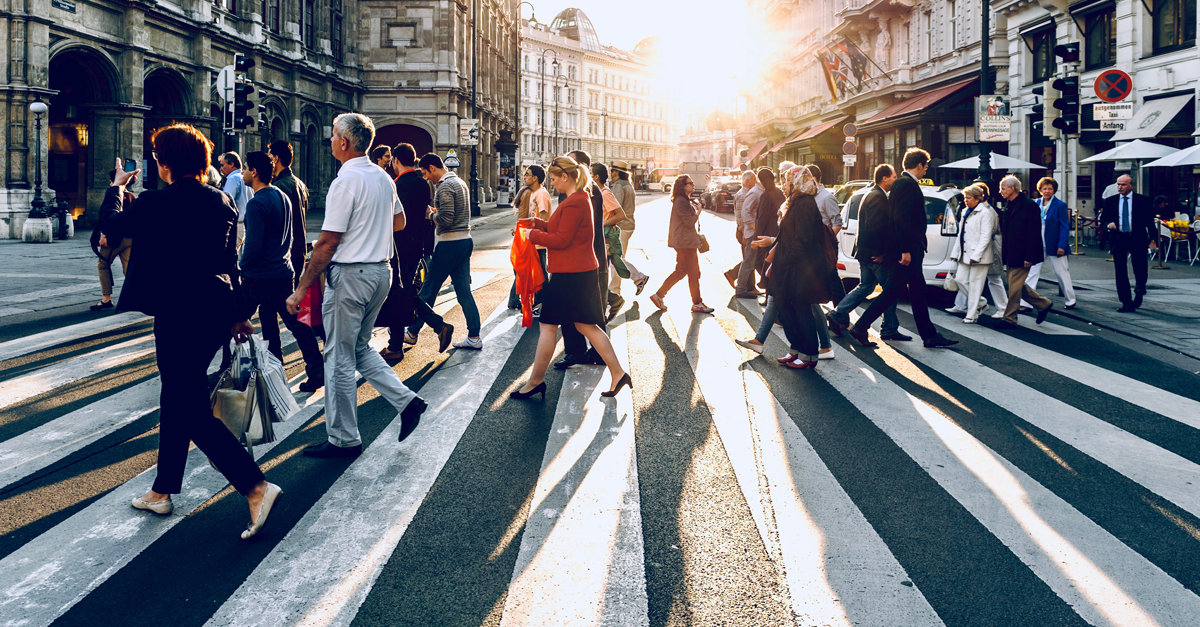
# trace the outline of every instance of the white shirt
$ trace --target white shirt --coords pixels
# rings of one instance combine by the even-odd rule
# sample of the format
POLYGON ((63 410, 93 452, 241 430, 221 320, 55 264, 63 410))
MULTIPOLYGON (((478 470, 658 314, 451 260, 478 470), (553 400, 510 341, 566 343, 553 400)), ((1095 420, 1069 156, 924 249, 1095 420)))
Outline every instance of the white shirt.
POLYGON ((243 178, 242 169, 232 171, 227 177, 223 190, 231 196, 239 210, 238 222, 244 222, 247 204, 253 196, 253 190, 245 184, 243 178))
POLYGON ((393 247, 393 216, 404 212, 392 180, 383 169, 371 162, 366 155, 345 161, 335 179, 331 182, 327 196, 323 231, 342 233, 342 239, 332 258, 332 262, 341 264, 386 262, 391 258, 393 247))

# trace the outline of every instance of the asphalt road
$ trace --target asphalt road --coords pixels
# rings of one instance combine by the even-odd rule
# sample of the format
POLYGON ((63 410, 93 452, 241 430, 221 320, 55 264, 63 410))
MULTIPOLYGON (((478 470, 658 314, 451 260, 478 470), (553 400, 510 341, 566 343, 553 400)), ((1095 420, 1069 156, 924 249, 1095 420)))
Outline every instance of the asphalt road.
MULTIPOLYGON (((690 314, 686 280, 665 296, 669 310, 657 311, 648 298, 675 265, 666 245, 668 198, 641 195, 630 260, 652 277, 640 297, 624 282, 625 306, 609 331, 635 386, 612 400, 598 397, 611 381, 597 366, 549 371, 545 401, 509 400, 529 375, 538 337, 509 310, 511 218, 492 219, 474 230, 473 295, 484 319, 485 350, 439 353, 428 329, 393 370, 432 406, 411 439, 396 443, 396 411, 367 383, 358 388, 358 418, 366 452, 357 460, 313 460, 299 450, 325 439, 323 397, 296 393, 302 412, 276 427, 279 441, 255 447, 259 465, 285 493, 260 536, 246 542, 236 537, 247 521, 245 504, 194 449, 175 514, 161 519, 127 506, 153 478, 157 444, 157 374, 147 318, 99 333, 74 332, 97 315, 65 310, 0 327, 0 499, 0 625, 786 625, 1193 625, 1200 614, 1200 367, 1107 337, 1082 321, 1054 317, 1039 329, 1026 317, 1015 331, 999 331, 933 311, 942 334, 962 342, 950 351, 898 343, 868 350, 835 338, 836 357, 813 371, 789 371, 774 362, 788 347, 777 327, 761 357, 732 343, 752 336, 762 315, 758 302, 735 299, 721 272, 739 257, 728 216, 705 214, 702 226, 714 249, 702 258, 701 290, 714 315, 690 314), (40 332, 60 333, 62 341, 35 344, 40 332)), ((466 324, 448 284, 437 300, 460 340, 466 324)), ((300 354, 289 342, 284 366, 293 386, 304 380, 300 354)), ((900 324, 911 333, 914 319, 903 309, 900 324)))

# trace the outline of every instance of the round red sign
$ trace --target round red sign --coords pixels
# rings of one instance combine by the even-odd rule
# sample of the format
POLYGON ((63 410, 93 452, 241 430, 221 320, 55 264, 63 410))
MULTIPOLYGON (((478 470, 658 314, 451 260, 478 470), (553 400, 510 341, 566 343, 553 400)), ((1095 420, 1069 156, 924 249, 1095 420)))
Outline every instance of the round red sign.
MULTIPOLYGON (((843 128, 844 135, 848 137, 852 137, 856 135, 857 128, 855 124, 851 123, 846 123, 843 128)), ((851 152, 846 154, 852 154, 851 152)))
POLYGON ((1097 96, 1104 102, 1113 103, 1121 101, 1130 95, 1133 89, 1133 79, 1124 71, 1117 69, 1110 69, 1100 73, 1095 79, 1094 90, 1097 96))
POLYGON ((845 155, 855 155, 857 148, 857 144, 854 142, 845 142, 843 145, 843 151, 845 155))

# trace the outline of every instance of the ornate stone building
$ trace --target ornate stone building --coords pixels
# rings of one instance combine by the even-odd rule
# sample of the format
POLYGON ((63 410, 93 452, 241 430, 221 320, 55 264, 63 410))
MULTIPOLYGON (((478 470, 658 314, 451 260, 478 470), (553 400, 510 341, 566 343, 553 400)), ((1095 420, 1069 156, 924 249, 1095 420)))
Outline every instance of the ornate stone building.
MULTIPOLYGON (((420 150, 445 150, 458 144, 458 118, 470 117, 471 3, 465 1, 277 0, 0 0, 0 29, 7 41, 0 49, 0 92, 4 99, 0 152, 5 175, 0 190, 0 238, 19 237, 32 198, 35 168, 42 168, 43 198, 65 201, 84 228, 94 219, 116 158, 132 158, 144 162, 143 186, 158 185, 148 142, 153 130, 175 121, 193 123, 213 138, 219 150, 253 151, 273 139, 288 139, 296 147, 295 171, 312 187, 314 206, 323 206, 324 193, 338 166, 327 149, 331 119, 340 112, 359 110, 375 118, 381 142, 410 141, 420 150), (236 53, 256 60, 249 77, 268 95, 253 100, 267 107, 267 125, 262 129, 234 136, 223 135, 215 80, 218 70, 232 63, 236 53), (42 121, 41 162, 36 161, 35 123, 28 104, 39 97, 50 105, 42 121)), ((494 141, 501 129, 515 126, 516 3, 506 0, 477 0, 480 6, 479 40, 480 176, 483 186, 495 185, 494 141)), ((469 151, 460 150, 465 172, 469 172, 469 151)))

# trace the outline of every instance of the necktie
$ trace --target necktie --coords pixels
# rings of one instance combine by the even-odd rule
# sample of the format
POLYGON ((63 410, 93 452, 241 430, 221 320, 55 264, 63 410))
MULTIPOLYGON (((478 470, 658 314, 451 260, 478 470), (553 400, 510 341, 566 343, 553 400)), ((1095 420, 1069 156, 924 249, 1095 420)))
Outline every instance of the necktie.
POLYGON ((1121 232, 1126 233, 1130 232, 1130 218, 1129 197, 1125 194, 1122 198, 1121 223, 1121 232))

